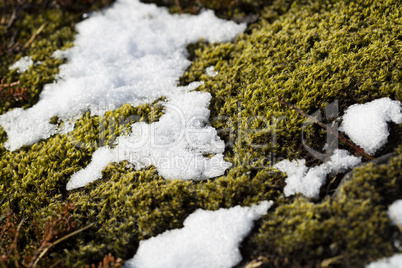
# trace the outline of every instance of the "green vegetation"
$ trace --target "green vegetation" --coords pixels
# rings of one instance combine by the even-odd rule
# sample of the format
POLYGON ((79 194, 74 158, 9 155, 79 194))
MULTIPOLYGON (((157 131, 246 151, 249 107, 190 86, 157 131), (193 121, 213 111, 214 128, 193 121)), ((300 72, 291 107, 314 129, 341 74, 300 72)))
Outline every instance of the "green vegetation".
MULTIPOLYGON (((282 193, 285 175, 270 168, 272 162, 284 158, 306 158, 310 166, 320 163, 307 152, 302 143, 302 126, 306 119, 277 100, 279 96, 310 114, 318 110, 324 113, 325 106, 338 99, 340 116, 349 105, 386 97, 402 101, 402 5, 396 0, 368 1, 314 0, 310 1, 168 1, 171 11, 196 13, 203 7, 214 8, 219 16, 252 22, 247 31, 230 44, 198 44, 189 46, 193 63, 180 80, 182 85, 199 80, 206 82, 198 89, 212 93, 211 122, 228 146, 224 157, 234 165, 224 176, 204 182, 163 180, 153 166, 137 171, 125 162, 110 164, 103 172, 103 179, 69 193, 64 188, 72 174, 86 166, 96 148, 103 145, 111 145, 116 137, 127 132, 134 121, 154 122, 164 113, 157 102, 137 107, 125 105, 100 117, 87 114, 77 121, 71 133, 57 135, 15 152, 6 151, 2 145, 8 137, 0 127, 0 216, 0 235, 7 243, 0 244, 0 263, 6 266, 17 266, 24 256, 37 252, 43 242, 40 234, 45 234, 67 203, 75 205, 66 219, 74 223, 69 230, 59 230, 49 243, 73 231, 88 228, 51 247, 38 264, 43 267, 55 260, 62 259, 58 266, 76 267, 110 261, 110 265, 120 265, 109 253, 124 260, 132 257, 140 241, 173 228, 181 227, 184 219, 197 208, 213 210, 238 205, 249 205, 264 200, 275 200, 275 205, 264 218, 258 221, 253 232, 243 245, 244 263, 255 262, 267 267, 309 267, 320 265, 330 267, 361 267, 369 261, 397 252, 392 239, 401 237, 398 230, 391 226, 385 209, 402 194, 402 142, 398 138, 376 156, 395 151, 396 155, 384 164, 369 164, 355 169, 352 178, 342 185, 337 194, 332 194, 342 178, 341 174, 334 175, 323 189, 322 200, 308 200, 300 196, 285 198, 282 193), (6 227, 18 234, 17 242, 3 234, 6 227), (204 69, 214 65, 218 75, 214 77, 207 76, 204 69)), ((0 6, 0 34, 1 78, 0 115, 15 107, 30 107, 36 102, 44 84, 53 81, 63 60, 52 58, 53 51, 73 46, 74 25, 86 11, 95 9, 108 3, 104 1, 26 1, 23 8, 17 10, 18 18, 8 30, 6 25, 11 17, 10 1, 1 1, 0 6), (14 62, 27 54, 36 64, 22 74, 7 69, 14 62), (16 88, 24 89, 20 99, 16 88), (8 88, 3 85, 20 82, 8 88)), ((319 152, 326 141, 326 133, 317 126, 311 125, 304 130, 304 141, 319 152)), ((392 126, 393 136, 401 136, 401 126, 392 126)), ((56 117, 52 123, 63 124, 56 117)))
POLYGON ((268 267, 295 267, 316 266, 326 262, 338 267, 361 267, 363 263, 375 260, 384 256, 393 255, 393 240, 392 235, 401 232, 395 227, 390 229, 390 220, 386 211, 387 205, 400 198, 402 191, 402 147, 399 148, 398 155, 390 159, 386 164, 378 165, 370 164, 354 169, 352 178, 343 185, 335 196, 325 198, 322 202, 315 204, 301 197, 296 198, 292 201, 284 200, 278 200, 278 206, 274 213, 268 213, 262 221, 262 225, 258 232, 252 235, 248 245, 250 249, 255 249, 254 256, 263 256, 268 267), (285 263, 285 259, 289 260, 287 265, 279 265, 285 263))

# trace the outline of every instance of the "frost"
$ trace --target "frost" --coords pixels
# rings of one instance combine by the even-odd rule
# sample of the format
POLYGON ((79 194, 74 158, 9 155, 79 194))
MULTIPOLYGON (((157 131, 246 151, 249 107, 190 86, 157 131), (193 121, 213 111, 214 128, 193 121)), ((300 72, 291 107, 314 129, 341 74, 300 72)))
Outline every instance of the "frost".
POLYGON ((344 114, 340 130, 345 132, 352 140, 369 154, 373 154, 384 145, 386 144, 389 134, 387 122, 393 122, 397 124, 402 124, 402 115, 401 104, 399 101, 395 101, 388 98, 381 98, 365 104, 356 104, 349 107, 344 114))
POLYGON ((342 172, 355 166, 361 162, 361 158, 350 156, 346 150, 336 150, 329 160, 318 166, 309 169, 309 168, 305 166, 305 160, 292 160, 294 161, 284 160, 274 165, 274 167, 287 174, 286 184, 284 191, 285 196, 289 196, 300 193, 309 198, 318 197, 322 185, 325 184, 326 176, 331 173, 338 172, 336 171, 342 172))
POLYGON ((33 61, 31 57, 27 56, 26 56, 24 57, 23 57, 12 65, 12 66, 9 67, 10 70, 17 69, 18 69, 18 73, 22 73, 29 69, 33 64, 33 61))
POLYGON ((199 209, 189 216, 184 222, 184 228, 168 231, 157 236, 141 242, 136 254, 133 259, 126 262, 126 268, 143 268, 150 267, 155 268, 159 267, 167 268, 192 267, 196 268, 205 267, 232 267, 240 262, 242 258, 238 248, 242 240, 251 230, 253 225, 253 221, 263 216, 272 205, 273 201, 263 201, 258 205, 254 205, 250 207, 242 207, 238 206, 228 209, 220 209, 216 211, 207 211, 199 209))

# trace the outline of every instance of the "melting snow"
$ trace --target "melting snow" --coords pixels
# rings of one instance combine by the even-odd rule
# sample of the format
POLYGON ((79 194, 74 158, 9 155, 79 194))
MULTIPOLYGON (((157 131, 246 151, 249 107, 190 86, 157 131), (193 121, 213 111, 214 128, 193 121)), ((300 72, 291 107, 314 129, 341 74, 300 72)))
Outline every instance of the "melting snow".
POLYGON ((402 226, 402 199, 401 199, 393 202, 390 206, 388 210, 388 213, 390 217, 394 224, 398 224, 398 225, 402 226))
POLYGON ((66 51, 55 53, 54 57, 67 56, 68 63, 60 67, 59 79, 55 83, 46 85, 40 96, 40 101, 30 109, 25 110, 17 108, 0 116, 0 124, 8 134, 8 139, 5 143, 5 147, 10 150, 15 150, 24 145, 29 145, 58 133, 64 133, 72 129, 71 122, 89 109, 92 115, 101 115, 109 109, 104 107, 118 107, 128 102, 135 106, 145 103, 150 103, 163 96, 167 96, 166 113, 157 123, 149 125, 142 123, 137 123, 132 126, 133 132, 130 136, 120 138, 115 148, 101 148, 94 153, 92 163, 84 170, 74 175, 68 186, 69 189, 79 187, 100 177, 101 171, 108 163, 114 161, 129 160, 139 168, 153 163, 161 174, 167 178, 196 179, 208 178, 221 175, 230 165, 223 160, 224 144, 216 134, 216 130, 206 125, 209 116, 208 105, 211 97, 209 93, 189 92, 197 86, 197 83, 184 88, 177 86, 177 82, 190 63, 187 57, 186 45, 203 39, 210 42, 222 42, 229 41, 244 30, 247 26, 216 18, 212 11, 204 11, 199 16, 169 14, 167 9, 148 4, 143 4, 136 0, 120 0, 102 13, 93 14, 90 18, 77 25, 78 34, 76 38, 74 47, 66 51), (62 121, 70 123, 70 127, 60 129, 49 122, 52 117, 57 115, 62 121), (203 154, 217 154, 210 158, 204 157, 203 154))
POLYGON ((251 230, 253 225, 253 221, 264 215, 274 202, 263 201, 258 205, 254 205, 250 207, 242 207, 238 206, 228 209, 220 209, 216 211, 207 211, 199 209, 189 216, 184 222, 184 228, 168 231, 157 236, 141 242, 136 254, 133 259, 126 262, 126 268, 143 268, 147 267, 158 268, 201 267, 232 267, 240 262, 242 258, 238 248, 242 240, 251 230))
POLYGON ((219 72, 215 71, 215 67, 214 66, 210 66, 206 68, 206 74, 211 77, 215 77, 218 73, 219 72))
POLYGON ((27 56, 23 57, 12 65, 12 66, 9 67, 10 70, 17 69, 18 69, 18 73, 22 73, 29 69, 32 64, 33 66, 33 61, 31 57, 27 56))
POLYGON ((368 268, 400 268, 402 265, 402 254, 396 254, 393 256, 388 258, 384 258, 378 261, 371 263, 365 267, 368 268))
POLYGON ((67 185, 68 190, 84 186, 93 181, 102 177, 101 171, 111 162, 126 160, 138 168, 146 167, 151 164, 157 168, 159 174, 166 179, 200 180, 215 177, 223 174, 231 165, 223 160, 224 142, 218 137, 215 129, 203 125, 208 121, 209 113, 208 107, 211 95, 200 92, 187 92, 176 95, 166 106, 166 111, 159 121, 151 124, 137 123, 132 125, 132 134, 117 138, 117 145, 112 149, 108 147, 99 148, 93 155, 91 163, 84 169, 73 175, 67 185), (216 155, 210 158, 203 157, 204 153, 216 155))
POLYGON ((387 123, 391 121, 398 124, 402 124, 402 115, 401 104, 399 101, 395 101, 388 98, 381 98, 365 104, 356 104, 349 107, 344 114, 340 130, 345 132, 352 140, 369 154, 373 154, 384 145, 386 144, 389 133, 387 123))
POLYGON ((289 196, 300 193, 309 198, 318 198, 321 186, 325 183, 327 175, 338 171, 342 172, 355 166, 361 162, 361 158, 349 155, 346 150, 335 150, 334 154, 331 156, 330 160, 310 169, 305 166, 305 160, 292 160, 294 161, 284 160, 274 165, 274 167, 287 174, 286 184, 284 191, 285 196, 289 196))
POLYGON ((58 132, 57 126, 49 123, 50 118, 56 115, 64 121, 82 114, 89 109, 92 114, 103 114, 106 110, 99 108, 103 103, 112 104, 116 107, 129 103, 135 106, 153 101, 163 96, 171 97, 183 90, 177 86, 178 79, 190 64, 187 55, 186 45, 203 39, 210 42, 221 42, 228 41, 244 30, 246 26, 216 18, 212 11, 206 11, 197 16, 185 15, 172 15, 164 8, 159 8, 155 5, 143 4, 136 0, 120 0, 102 13, 93 14, 90 18, 77 25, 78 34, 75 41, 75 46, 66 52, 68 63, 60 67, 60 72, 58 81, 52 84, 46 85, 40 97, 40 101, 30 109, 14 109, 0 117, 0 124, 8 134, 8 139, 4 146, 10 150, 15 150, 24 145, 30 145, 41 139, 45 139, 58 132))

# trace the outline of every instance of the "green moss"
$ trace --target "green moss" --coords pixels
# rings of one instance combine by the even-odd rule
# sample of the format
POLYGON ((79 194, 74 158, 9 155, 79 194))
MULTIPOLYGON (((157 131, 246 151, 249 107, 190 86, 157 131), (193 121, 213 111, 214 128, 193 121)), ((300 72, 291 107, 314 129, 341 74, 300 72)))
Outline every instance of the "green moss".
MULTIPOLYGON (((130 131, 129 126, 136 121, 154 122, 162 115, 162 108, 155 103, 136 107, 125 105, 100 117, 87 113, 75 123, 75 129, 68 134, 57 135, 15 152, 6 151, 2 146, 8 137, 0 127, 0 197, 2 214, 9 208, 21 216, 42 223, 57 213, 57 207, 66 202, 75 202, 74 218, 80 227, 96 222, 90 229, 72 237, 53 248, 51 257, 62 258, 66 267, 81 267, 85 264, 97 263, 109 252, 124 259, 132 257, 140 241, 170 229, 181 227, 184 219, 197 208, 213 210, 238 205, 250 205, 265 200, 274 200, 277 204, 258 225, 251 237, 243 246, 244 258, 262 256, 266 266, 312 266, 334 257, 339 266, 361 266, 371 260, 392 254, 395 250, 392 245, 392 231, 385 208, 401 194, 401 151, 387 163, 382 165, 368 165, 355 170, 353 178, 344 184, 337 195, 315 203, 300 197, 284 198, 282 194, 285 176, 270 167, 272 163, 282 158, 307 158, 309 164, 319 163, 304 148, 301 135, 304 118, 278 101, 278 96, 292 103, 308 113, 324 110, 327 104, 338 99, 340 116, 347 106, 383 97, 402 100, 402 35, 401 6, 397 1, 275 1, 204 1, 205 7, 211 5, 223 16, 236 18, 257 13, 262 20, 250 26, 247 33, 239 36, 232 44, 210 44, 202 43, 192 46, 194 62, 181 79, 181 85, 200 80, 206 82, 198 89, 212 93, 211 122, 228 146, 224 157, 234 165, 224 176, 204 182, 163 180, 154 167, 136 171, 127 162, 111 163, 103 172, 103 178, 80 189, 68 192, 64 188, 72 174, 86 166, 97 147, 107 145, 112 146, 116 137, 130 131), (212 64, 218 72, 217 77, 208 77, 204 70, 212 64)), ((1 66, 1 76, 7 76, 7 83, 20 81, 20 86, 27 89, 30 95, 30 101, 0 100, 0 115, 14 107, 29 107, 35 103, 44 84, 52 81, 63 61, 50 57, 56 49, 63 49, 72 46, 75 23, 80 15, 75 6, 60 10, 56 8, 24 13, 23 19, 15 25, 22 30, 19 39, 23 45, 40 26, 46 23, 45 27, 28 49, 20 53, 4 56, 7 67, 1 66), (32 56, 36 64, 23 74, 8 70, 8 66, 24 55, 32 56)), ((305 142, 318 151, 324 146, 326 133, 314 125, 305 129, 305 142)), ((24 227, 23 236, 28 241, 32 236, 32 230, 24 227)), ((55 117, 50 120, 54 124, 66 124, 55 117)))
POLYGON ((343 184, 336 196, 326 198, 322 203, 316 204, 310 202, 304 198, 299 197, 291 202, 282 200, 274 212, 267 214, 262 221, 261 226, 257 233, 252 236, 248 246, 255 249, 255 256, 264 256, 266 267, 273 267, 288 260, 287 266, 298 267, 315 267, 323 261, 333 259, 335 267, 360 267, 364 264, 382 257, 392 255, 395 251, 392 235, 394 231, 399 232, 390 226, 390 220, 386 211, 388 205, 400 198, 402 191, 402 152, 400 147, 398 155, 390 159, 387 163, 380 165, 369 164, 355 169, 352 178, 343 184))
POLYGON ((91 258, 98 258, 110 252, 124 259, 132 257, 140 240, 154 236, 168 229, 180 228, 185 218, 197 208, 215 210, 221 207, 231 207, 237 205, 250 205, 262 200, 275 199, 280 192, 281 184, 277 185, 280 175, 273 176, 265 171, 258 172, 253 178, 239 170, 232 170, 227 176, 211 181, 194 183, 189 181, 171 180, 165 180, 159 176, 153 167, 144 170, 136 171, 122 163, 110 165, 103 173, 103 179, 88 186, 83 190, 75 191, 68 198, 76 201, 77 213, 76 217, 84 222, 93 222, 98 221, 97 230, 87 236, 83 235, 81 239, 87 242, 72 250, 68 256, 69 265, 78 266, 91 262, 91 258))
MULTIPOLYGON (((180 80, 183 85, 196 80, 204 80, 205 84, 199 89, 211 93, 213 97, 210 107, 213 126, 221 131, 221 135, 231 150, 228 156, 235 162, 245 156, 246 152, 252 157, 270 157, 271 153, 277 158, 311 158, 302 145, 302 124, 306 119, 299 114, 280 103, 276 97, 281 97, 308 113, 312 113, 318 110, 324 111, 325 106, 338 99, 340 116, 350 104, 366 102, 383 97, 402 100, 401 59, 402 41, 396 33, 401 30, 401 10, 396 2, 392 1, 365 7, 361 5, 334 0, 332 6, 322 4, 318 12, 314 7, 294 4, 291 9, 272 24, 262 23, 260 27, 255 27, 252 34, 239 36, 234 44, 206 45, 196 51, 196 60, 180 80), (219 75, 209 78, 205 73, 205 68, 214 64, 219 75), (387 9, 389 15, 383 15, 387 9)), ((324 134, 318 127, 313 126, 305 129, 305 137, 307 144, 319 151, 325 143, 324 134)))

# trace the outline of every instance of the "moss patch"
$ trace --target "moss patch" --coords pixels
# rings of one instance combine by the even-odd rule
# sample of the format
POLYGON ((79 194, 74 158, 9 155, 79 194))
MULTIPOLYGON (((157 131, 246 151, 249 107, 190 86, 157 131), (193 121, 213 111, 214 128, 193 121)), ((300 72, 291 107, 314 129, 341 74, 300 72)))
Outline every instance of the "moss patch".
POLYGON ((402 191, 402 152, 400 147, 398 155, 390 159, 387 163, 380 165, 369 164, 355 169, 353 177, 341 187, 339 193, 333 197, 328 197, 320 203, 315 204, 301 197, 295 198, 292 202, 281 200, 274 213, 268 213, 262 221, 260 229, 249 240, 247 247, 254 250, 254 256, 261 256, 265 267, 275 267, 279 265, 283 267, 316 267, 324 263, 331 264, 331 267, 360 267, 364 264, 382 257, 392 255, 395 250, 392 236, 400 232, 394 227, 390 228, 390 220, 386 210, 388 205, 400 198, 402 191))
MULTIPOLYGON (((212 93, 213 99, 210 107, 213 127, 218 128, 230 151, 228 155, 235 164, 241 159, 261 158, 305 158, 312 160, 302 143, 302 128, 305 118, 287 107, 280 104, 278 96, 288 101, 308 113, 320 110, 324 117, 324 108, 337 99, 339 106, 339 115, 342 115, 345 108, 354 103, 362 103, 383 97, 402 100, 401 53, 402 43, 396 29, 401 30, 401 10, 396 2, 390 1, 380 4, 374 2, 369 6, 341 1, 322 1, 309 6, 294 3, 291 9, 272 24, 264 23, 254 29, 252 34, 239 36, 234 44, 204 45, 195 52, 196 58, 194 63, 181 79, 183 85, 195 80, 202 80, 206 83, 199 89, 212 93), (205 72, 206 68, 213 64, 219 75, 209 78, 205 72), (388 15, 384 15, 385 10, 391 10, 388 15)), ((304 129, 305 142, 319 152, 325 143, 324 132, 318 127, 312 126, 304 129)))
MULTIPOLYGON (((129 126, 136 121, 154 122, 164 112, 156 103, 134 107, 125 105, 100 117, 87 113, 76 122, 74 130, 68 134, 55 136, 14 152, 7 152, 2 145, 7 139, 6 133, 0 128, 0 204, 3 215, 9 208, 20 217, 43 224, 58 213, 56 209, 67 202, 76 204, 73 216, 78 228, 94 223, 92 227, 53 247, 48 255, 51 259, 63 258, 61 266, 76 267, 100 262, 107 253, 125 259, 133 257, 140 241, 170 229, 181 227, 184 219, 197 208, 213 210, 238 205, 250 205, 263 200, 276 200, 276 206, 259 222, 248 240, 243 244, 244 264, 259 257, 265 266, 315 266, 323 263, 333 266, 361 266, 374 259, 394 253, 392 237, 395 231, 386 213, 386 206, 401 195, 402 161, 401 148, 387 164, 377 165, 372 164, 356 169, 352 179, 344 184, 337 195, 313 202, 301 197, 283 198, 284 175, 271 169, 271 164, 283 158, 306 158, 311 165, 321 162, 309 155, 302 142, 302 129, 305 118, 278 102, 278 95, 308 113, 320 110, 323 115, 326 106, 337 99, 341 116, 348 105, 386 97, 402 101, 402 5, 396 0, 379 1, 276 1, 195 1, 202 6, 214 7, 221 16, 236 18, 257 15, 262 20, 249 26, 248 31, 229 44, 198 44, 193 54, 194 62, 180 80, 181 85, 200 80, 206 82, 198 89, 212 93, 211 122, 227 145, 225 156, 234 165, 224 176, 204 182, 167 181, 160 177, 153 166, 137 172, 125 162, 110 164, 103 172, 103 179, 71 192, 64 189, 71 175, 88 164, 92 154, 99 146, 112 145, 115 138, 129 131, 129 126), (206 76, 205 69, 213 65, 219 74, 214 77, 206 76)), ((73 44, 74 24, 82 16, 83 9, 61 0, 66 6, 61 9, 51 0, 44 10, 22 12, 14 27, 21 31, 17 39, 23 46, 42 24, 46 25, 28 49, 4 54, 0 73, 7 83, 20 81, 19 87, 24 88, 29 96, 28 100, 0 99, 0 114, 16 107, 29 107, 35 103, 45 83, 51 82, 63 61, 50 57, 56 49, 65 49, 73 44), (21 75, 7 68, 20 57, 30 55, 36 64, 21 75)), ((303 130, 306 145, 320 151, 326 140, 326 133, 312 124, 303 130)), ((22 242, 35 239, 32 228, 27 222, 20 231, 22 242)), ((52 118, 53 124, 65 124, 57 118, 52 118)), ((399 144, 391 144, 385 153, 393 150, 399 144)), ((392 126, 399 133, 402 126, 392 126)), ((180 1, 183 12, 186 1, 180 1)))

